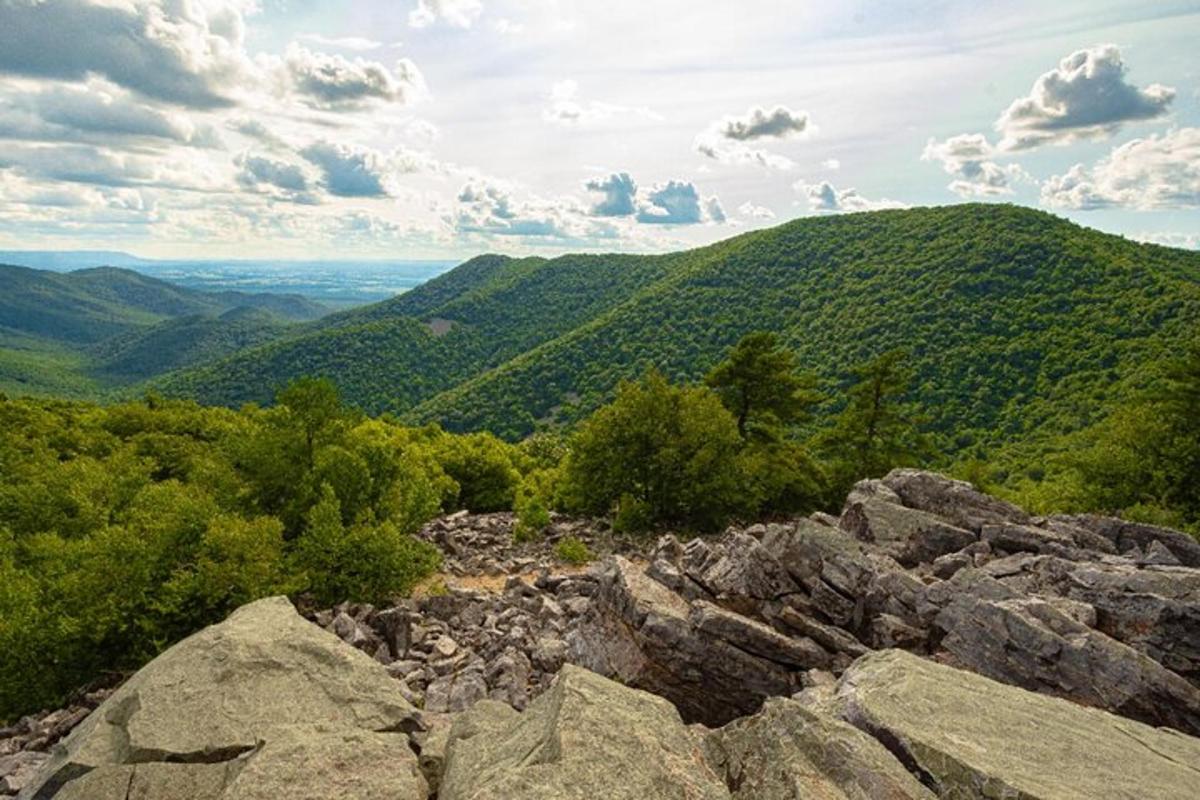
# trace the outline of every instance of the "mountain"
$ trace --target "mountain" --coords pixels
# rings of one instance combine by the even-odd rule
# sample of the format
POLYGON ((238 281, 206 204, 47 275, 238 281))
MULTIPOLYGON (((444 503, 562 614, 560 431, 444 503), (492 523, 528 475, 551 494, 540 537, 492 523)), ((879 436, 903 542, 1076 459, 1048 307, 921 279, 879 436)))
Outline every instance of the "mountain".
POLYGON ((234 292, 209 293, 180 287, 130 270, 106 267, 63 273, 0 264, 0 389, 21 392, 47 392, 81 396, 97 396, 120 375, 124 382, 200 361, 221 357, 281 335, 289 323, 315 319, 327 309, 301 296, 234 292))
POLYGON ((117 267, 134 268, 154 263, 151 259, 144 259, 119 251, 95 251, 87 250, 65 251, 15 250, 0 250, 0 264, 9 264, 44 270, 66 271, 101 265, 117 267))
POLYGON ((269 400, 271 389, 300 374, 326 374, 340 384, 350 401, 372 412, 399 411, 415 422, 436 421, 453 430, 484 428, 512 437, 530 432, 539 421, 571 421, 607 398, 617 382, 655 364, 676 379, 698 380, 744 332, 776 330, 835 395, 850 366, 883 351, 901 346, 911 351, 919 395, 951 451, 1086 426, 1113 400, 1154 381, 1160 361, 1200 327, 1200 253, 1138 243, 1082 227, 1040 211, 1007 205, 966 204, 802 219, 690 251, 658 256, 568 256, 552 259, 480 256, 396 299, 327 317, 301 334, 162 379, 164 390, 222 404, 269 400))

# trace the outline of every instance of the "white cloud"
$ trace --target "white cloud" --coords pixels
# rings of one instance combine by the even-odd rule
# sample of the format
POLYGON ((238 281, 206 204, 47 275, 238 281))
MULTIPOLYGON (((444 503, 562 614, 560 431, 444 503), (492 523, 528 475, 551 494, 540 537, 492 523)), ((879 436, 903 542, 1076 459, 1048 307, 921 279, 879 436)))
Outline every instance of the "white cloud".
POLYGON ((422 165, 407 152, 401 152, 389 158, 372 149, 320 141, 299 150, 301 156, 321 170, 325 189, 331 194, 340 197, 382 197, 392 195, 395 190, 395 177, 398 173, 418 171, 422 165))
POLYGON ((383 43, 372 39, 360 37, 329 37, 316 33, 305 33, 298 36, 299 40, 308 42, 323 47, 327 47, 362 52, 372 51, 383 47, 383 43))
POLYGON ((726 217, 720 204, 715 197, 703 198, 692 182, 671 180, 664 184, 657 185, 641 193, 635 218, 640 224, 691 225, 707 221, 724 222, 726 217))
POLYGON ((637 185, 627 172, 610 174, 607 178, 588 181, 585 185, 586 190, 603 193, 604 198, 591 207, 591 213, 596 216, 607 217, 621 217, 634 215, 636 208, 637 185))
POLYGON ((822 167, 828 170, 835 171, 840 169, 841 163, 839 159, 831 158, 821 162, 822 167))
POLYGON ((776 218, 775 214, 771 209, 761 206, 756 205, 748 201, 738 207, 738 212, 741 216, 754 219, 767 220, 771 220, 776 218))
POLYGON ((548 104, 543 110, 542 117, 546 122, 567 127, 592 125, 623 116, 630 116, 659 121, 664 118, 649 108, 628 106, 597 101, 582 101, 579 97, 579 84, 573 80, 564 80, 555 83, 552 87, 548 104))
POLYGON ((739 165, 752 165, 785 171, 795 167, 795 162, 782 155, 747 145, 747 141, 767 138, 782 139, 803 135, 814 130, 807 113, 793 111, 782 105, 769 110, 759 107, 752 108, 743 116, 727 116, 715 122, 695 137, 692 148, 700 154, 724 164, 739 165))
POLYGON ((500 18, 493 23, 493 29, 499 34, 505 36, 514 36, 522 34, 525 30, 525 25, 506 18, 500 18))
POLYGON ((829 182, 822 182, 818 184, 809 184, 803 181, 799 181, 792 185, 796 191, 804 196, 811 210, 826 213, 843 213, 884 209, 907 208, 907 204, 889 199, 871 200, 861 195, 853 188, 839 190, 829 182))
POLYGON ((982 134, 961 134, 940 142, 934 139, 928 141, 921 156, 922 160, 939 162, 947 173, 955 177, 947 187, 961 197, 980 197, 1013 194, 1012 183, 1028 177, 1022 168, 1015 164, 1001 165, 992 160, 997 151, 982 134))
POLYGON ((236 158, 234 163, 239 169, 236 179, 240 185, 252 190, 263 191, 275 197, 303 203, 313 203, 317 202, 314 192, 315 184, 301 165, 265 156, 243 153, 236 158))
POLYGON ((1143 210, 1200 208, 1200 128, 1182 128, 1164 134, 1133 140, 1117 148, 1090 169, 1078 163, 1065 173, 1051 177, 1042 185, 1041 199, 1043 204, 1054 208, 1085 209, 1120 207, 1143 210))
POLYGON ((450 26, 460 28, 470 28, 483 12, 483 4, 477 0, 418 0, 417 8, 410 12, 409 25, 416 28, 428 27, 439 20, 450 26))
POLYGON ((1037 79, 1029 95, 1016 100, 1002 113, 995 126, 1002 136, 1000 147, 1006 150, 1028 149, 1044 144, 1058 144, 1110 134, 1127 122, 1153 119, 1166 114, 1175 94, 1175 89, 1158 84, 1140 88, 1126 82, 1126 68, 1119 48, 1110 43, 1074 52, 1063 59, 1057 68, 1044 74, 1037 79))
POLYGON ((176 0, 5 0, 0 28, 0 73, 55 80, 80 80, 95 74, 149 98, 192 108, 212 108, 233 105, 234 87, 250 78, 253 68, 244 51, 245 15, 255 8, 249 0, 207 0, 203 2, 180 2, 176 0))
POLYGON ((618 229, 609 222, 590 218, 587 209, 571 198, 549 199, 531 196, 521 201, 515 197, 513 187, 502 182, 478 178, 466 184, 458 194, 458 206, 447 221, 460 233, 522 238, 580 241, 618 237, 618 229))
POLYGON ((401 59, 396 63, 394 72, 381 63, 360 58, 347 59, 340 55, 313 52, 294 42, 287 50, 284 63, 290 85, 307 103, 318 108, 340 110, 361 108, 374 101, 401 104, 411 103, 426 93, 425 81, 419 69, 409 59, 401 59))
POLYGON ((1132 236, 1136 241, 1183 249, 1200 250, 1200 234, 1192 234, 1172 232, 1143 232, 1132 236))
POLYGON ((808 112, 794 111, 784 106, 780 105, 770 110, 759 107, 752 108, 742 117, 727 117, 717 124, 717 129, 721 136, 727 139, 738 141, 745 141, 762 138, 785 138, 805 133, 809 127, 810 122, 808 112))

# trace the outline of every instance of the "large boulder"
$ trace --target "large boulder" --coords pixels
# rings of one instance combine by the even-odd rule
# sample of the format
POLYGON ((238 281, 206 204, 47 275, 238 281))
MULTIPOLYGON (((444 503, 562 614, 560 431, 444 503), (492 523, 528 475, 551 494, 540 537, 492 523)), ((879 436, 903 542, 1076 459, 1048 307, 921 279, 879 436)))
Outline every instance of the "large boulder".
POLYGON ((939 646, 954 664, 1003 682, 1101 708, 1154 725, 1165 725, 1193 734, 1200 734, 1200 690, 1146 655, 1080 622, 1077 605, 1068 608, 1050 598, 1020 595, 986 575, 967 570, 929 593, 934 597, 944 593, 949 600, 933 622, 944 635, 939 646))
POLYGON ((393 798, 426 798, 427 790, 406 736, 423 726, 418 712, 402 697, 401 686, 374 660, 299 616, 286 597, 255 601, 235 612, 223 623, 209 627, 170 648, 139 671, 59 744, 34 781, 23 789, 22 798, 107 797, 107 786, 138 786, 142 800, 177 800, 182 797, 233 799, 277 797, 285 784, 288 798, 374 798, 382 792, 393 798))
POLYGON ((1154 798, 1158 800, 1189 800, 1196 797, 1200 778, 1200 739, 1153 727, 1070 702, 1025 691, 896 650, 872 653, 856 661, 839 679, 834 706, 836 715, 885 743, 909 769, 922 776, 941 798, 1019 798, 1023 800, 1094 800, 1098 798, 1154 798))
POLYGON ((934 795, 915 778, 878 740, 846 723, 814 711, 789 698, 771 698, 756 715, 738 720, 708 735, 709 762, 722 772, 735 800, 795 800, 799 798, 825 798, 843 800, 933 800, 934 795))
POLYGON ((523 714, 507 713, 488 701, 474 707, 457 720, 451 730, 438 797, 442 800, 506 800, 513 798, 640 800, 729 800, 727 786, 704 760, 701 734, 684 725, 675 707, 660 697, 626 687, 569 664, 561 670, 552 688, 533 702, 523 714))
POLYGON ((1200 542, 1184 533, 1156 526, 1096 515, 1060 515, 1049 519, 1051 523, 1067 524, 1090 531, 1110 541, 1118 552, 1124 553, 1131 550, 1146 551, 1155 543, 1162 545, 1184 566, 1200 568, 1200 542))
POLYGON ((905 566, 915 566, 920 563, 930 563, 941 556, 961 550, 977 541, 977 536, 973 532, 951 524, 931 513, 907 507, 874 497, 867 497, 846 505, 840 520, 840 528, 861 541, 874 544, 905 566))
POLYGON ((800 689, 800 674, 805 668, 827 666, 830 655, 811 639, 786 637, 768 626, 725 610, 702 599, 689 601, 650 577, 629 560, 616 556, 603 563, 598 574, 599 586, 588 612, 568 637, 571 662, 632 687, 646 690, 675 702, 686 721, 718 725, 757 710, 766 697, 792 694, 800 689))
POLYGON ((896 495, 905 506, 935 515, 958 527, 979 533, 983 524, 1008 522, 1023 524, 1030 521, 1030 515, 1015 505, 983 493, 967 482, 952 479, 939 474, 913 469, 893 469, 881 482, 896 495))

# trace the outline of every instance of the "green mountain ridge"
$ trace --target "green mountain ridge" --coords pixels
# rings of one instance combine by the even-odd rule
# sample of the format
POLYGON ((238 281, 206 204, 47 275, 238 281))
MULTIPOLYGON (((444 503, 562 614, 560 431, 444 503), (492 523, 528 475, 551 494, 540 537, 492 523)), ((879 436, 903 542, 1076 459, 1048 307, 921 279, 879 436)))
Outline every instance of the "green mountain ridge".
POLYGON ((618 381, 656 365, 674 379, 697 380, 746 331, 776 330, 832 391, 843 384, 848 367, 889 348, 910 349, 918 377, 915 393, 930 410, 951 452, 1085 427, 1113 400, 1156 380, 1157 364, 1200 325, 1200 253, 1143 244, 1087 229, 1040 211, 1008 205, 966 204, 802 219, 686 252, 652 256, 564 256, 552 259, 481 256, 397 298, 328 317, 281 340, 158 380, 164 391, 224 405, 270 400, 271 389, 300 374, 328 375, 342 387, 349 401, 370 412, 394 411, 415 422, 438 422, 452 430, 488 429, 514 439, 549 421, 571 423, 606 399, 618 381))
POLYGON ((103 397, 111 386, 138 380, 199 361, 210 360, 280 336, 292 322, 315 319, 327 311, 324 307, 298 295, 256 294, 230 291, 210 293, 184 288, 125 269, 105 267, 62 273, 0 264, 0 389, 23 394, 44 393, 96 398, 103 397))

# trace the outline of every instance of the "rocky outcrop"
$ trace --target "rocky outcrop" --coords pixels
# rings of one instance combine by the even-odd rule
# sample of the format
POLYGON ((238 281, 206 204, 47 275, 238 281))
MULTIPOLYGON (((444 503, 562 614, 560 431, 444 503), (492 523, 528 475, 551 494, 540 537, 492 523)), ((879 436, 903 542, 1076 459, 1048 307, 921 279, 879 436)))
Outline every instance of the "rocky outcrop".
POLYGON ((447 767, 440 785, 439 800, 507 800, 511 798, 609 798, 613 800, 721 800, 730 797, 725 784, 703 759, 701 734, 684 726, 675 707, 662 698, 625 687, 569 664, 560 672, 552 689, 537 699, 523 714, 507 716, 491 708, 467 712, 451 729, 446 756, 447 767))
POLYGON ((931 800, 934 796, 876 738, 838 719, 813 711, 793 699, 770 698, 759 713, 736 721, 708 735, 709 762, 720 769, 735 800, 791 800, 811 797, 853 800, 931 800))
POLYGON ((426 797, 428 792, 406 734, 422 727, 420 716, 381 665, 300 617, 285 598, 273 598, 246 605, 221 624, 203 630, 166 651, 131 678, 54 749, 49 760, 22 792, 21 798, 63 798, 171 800, 182 798, 323 798, 426 797))
POLYGON ((1165 729, 1157 729, 1094 709, 1010 687, 965 671, 953 669, 894 649, 863 656, 840 677, 831 706, 837 716, 881 741, 942 798, 1027 798, 1031 800, 1094 800, 1098 798, 1153 798, 1167 800, 1194 798, 1200 781, 1200 740, 1165 729))

